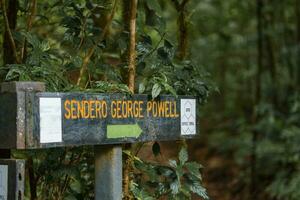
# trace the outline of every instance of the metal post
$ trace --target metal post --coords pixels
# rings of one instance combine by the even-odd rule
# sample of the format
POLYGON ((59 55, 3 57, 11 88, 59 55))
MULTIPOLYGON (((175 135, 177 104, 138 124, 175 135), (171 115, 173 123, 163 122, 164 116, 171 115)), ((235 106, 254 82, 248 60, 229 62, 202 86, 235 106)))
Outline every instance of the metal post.
POLYGON ((122 147, 118 146, 104 145, 105 146, 96 145, 94 146, 95 160, 95 200, 122 200, 122 147))
POLYGON ((24 198, 25 174, 25 160, 7 159, 0 159, 0 199, 7 200, 23 200, 24 198))

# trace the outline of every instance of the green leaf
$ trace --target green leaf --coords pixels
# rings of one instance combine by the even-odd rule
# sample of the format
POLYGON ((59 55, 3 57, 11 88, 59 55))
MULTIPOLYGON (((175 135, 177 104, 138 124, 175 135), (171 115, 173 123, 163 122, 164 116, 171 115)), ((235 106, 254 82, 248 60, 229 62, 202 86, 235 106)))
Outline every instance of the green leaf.
POLYGON ((48 51, 50 48, 49 42, 45 41, 41 41, 43 42, 39 44, 41 45, 39 46, 42 51, 48 51))
POLYGON ((204 199, 209 199, 208 195, 207 194, 206 189, 200 185, 200 183, 195 181, 190 187, 190 190, 204 199))
POLYGON ((79 193, 81 192, 81 182, 80 184, 79 180, 75 180, 71 182, 70 186, 71 188, 74 192, 79 193))
POLYGON ((173 168, 165 167, 160 166, 158 169, 159 171, 159 173, 168 178, 171 177, 175 174, 174 170, 171 169, 173 168))
POLYGON ((173 181, 170 185, 171 193, 174 195, 178 194, 180 186, 179 182, 177 180, 177 179, 173 181))
POLYGON ((146 89, 144 83, 140 83, 139 86, 139 94, 140 94, 144 93, 145 89, 146 89))
POLYGON ((163 65, 167 65, 168 66, 172 65, 172 61, 171 60, 173 56, 172 55, 166 48, 162 47, 160 47, 159 49, 158 47, 157 54, 158 58, 161 62, 163 65))
POLYGON ((159 0, 147 0, 146 2, 148 7, 150 7, 148 8, 154 11, 158 11, 156 12, 161 11, 161 7, 158 1, 159 0))
POLYGON ((200 180, 202 179, 200 172, 200 168, 202 167, 201 165, 195 162, 188 162, 190 163, 186 163, 185 166, 192 175, 196 177, 200 180))
POLYGON ((166 91, 171 93, 172 95, 177 96, 176 90, 171 86, 167 83, 163 83, 164 86, 166 91))
POLYGON ((164 46, 168 49, 173 49, 174 45, 169 41, 165 39, 164 42, 164 46))
POLYGON ((23 33, 24 36, 28 42, 30 44, 34 47, 32 48, 38 48, 38 47, 40 44, 40 42, 36 35, 31 34, 30 32, 25 32, 27 33, 23 33))
POLYGON ((159 16, 152 10, 151 10, 147 13, 146 18, 146 25, 153 27, 155 27, 155 30, 161 34, 163 34, 165 32, 166 26, 166 22, 163 18, 159 16))
POLYGON ((158 97, 162 89, 160 85, 160 84, 157 83, 153 85, 152 92, 152 97, 153 99, 157 97, 157 95, 158 97))
POLYGON ((188 158, 188 153, 186 149, 187 148, 182 148, 179 153, 179 160, 181 165, 183 165, 187 162, 188 158))
POLYGON ((171 167, 176 168, 177 168, 177 162, 174 160, 169 160, 169 163, 171 167))
POLYGON ((138 184, 133 182, 132 180, 130 184, 130 189, 134 196, 137 200, 152 200, 156 199, 154 198, 147 192, 143 189, 139 188, 139 185, 138 184))

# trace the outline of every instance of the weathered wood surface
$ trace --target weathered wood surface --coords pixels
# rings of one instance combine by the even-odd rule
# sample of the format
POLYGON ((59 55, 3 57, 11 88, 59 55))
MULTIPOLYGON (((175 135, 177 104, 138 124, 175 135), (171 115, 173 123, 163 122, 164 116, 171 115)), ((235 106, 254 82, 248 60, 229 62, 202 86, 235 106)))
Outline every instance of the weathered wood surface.
POLYGON ((26 122, 26 94, 30 94, 36 92, 41 92, 45 90, 45 84, 40 82, 6 82, 1 84, 0 93, 0 149, 23 149, 27 146, 25 144, 26 122))

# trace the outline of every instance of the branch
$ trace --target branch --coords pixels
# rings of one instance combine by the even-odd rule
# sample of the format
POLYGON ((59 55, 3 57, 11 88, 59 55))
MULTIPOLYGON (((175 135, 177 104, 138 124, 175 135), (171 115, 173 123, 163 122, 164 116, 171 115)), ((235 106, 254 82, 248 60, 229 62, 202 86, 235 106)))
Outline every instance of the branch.
POLYGON ((134 93, 135 81, 136 55, 136 48, 135 50, 136 44, 136 22, 137 8, 138 0, 131 0, 130 17, 130 22, 129 26, 130 30, 129 52, 128 74, 128 87, 132 93, 134 93))
POLYGON ((104 40, 106 34, 109 29, 110 25, 112 22, 115 12, 118 0, 115 0, 114 3, 111 13, 105 26, 101 34, 97 40, 96 41, 94 45, 89 49, 87 54, 86 55, 83 59, 83 62, 81 66, 80 74, 77 81, 77 86, 80 86, 82 79, 85 74, 87 70, 87 67, 90 61, 90 60, 94 53, 98 44, 104 40))
MULTIPOLYGON (((32 0, 32 2, 30 6, 30 14, 27 21, 27 32, 29 32, 31 30, 34 17, 36 13, 37 2, 36 0, 32 0)), ((21 50, 21 59, 24 63, 25 58, 26 60, 27 49, 26 51, 27 41, 25 37, 23 44, 23 46, 21 50)))
POLYGON ((0 0, 0 5, 2 8, 2 12, 5 23, 5 28, 8 34, 9 41, 12 49, 13 51, 13 53, 16 63, 20 63, 17 53, 15 41, 14 41, 11 30, 9 25, 9 21, 7 15, 6 9, 5 0, 0 0))
POLYGON ((35 14, 36 14, 37 2, 36 0, 32 0, 31 6, 30 9, 30 13, 27 23, 27 30, 31 30, 32 26, 32 24, 35 14))

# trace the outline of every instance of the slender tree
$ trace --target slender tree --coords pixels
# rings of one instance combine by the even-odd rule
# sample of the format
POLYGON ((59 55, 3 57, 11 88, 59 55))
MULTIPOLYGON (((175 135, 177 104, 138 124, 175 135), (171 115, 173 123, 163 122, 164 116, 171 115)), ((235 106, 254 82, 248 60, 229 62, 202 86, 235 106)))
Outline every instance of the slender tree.
POLYGON ((297 55, 296 60, 297 58, 296 75, 296 86, 299 90, 300 86, 300 0, 296 0, 295 4, 296 18, 296 25, 297 35, 296 39, 297 49, 297 55))
POLYGON ((188 52, 188 30, 187 11, 187 5, 189 1, 190 0, 183 0, 181 3, 177 0, 170 0, 172 1, 174 6, 178 13, 178 20, 177 18, 178 30, 179 34, 178 35, 178 57, 180 60, 184 60, 187 56, 188 52))
MULTIPOLYGON (((265 26, 268 31, 266 31, 265 38, 265 42, 266 44, 265 49, 266 47, 265 51, 267 54, 267 64, 272 83, 272 94, 271 99, 272 103, 276 108, 278 104, 277 99, 277 91, 276 93, 277 87, 277 79, 276 81, 277 67, 275 58, 275 54, 273 38, 271 34, 273 31, 274 18, 274 14, 273 10, 270 9, 266 14, 265 17, 265 26)), ((272 2, 268 1, 266 3, 270 6, 272 6, 272 2)))
POLYGON ((8 3, 4 0, 0 0, 0 7, 2 7, 2 13, 4 21, 4 25, 5 29, 3 36, 3 55, 3 63, 6 64, 10 64, 19 63, 20 61, 18 57, 17 49, 15 41, 13 37, 12 31, 15 30, 16 26, 17 19, 18 5, 18 0, 12 0, 8 1, 8 3), (6 8, 7 3, 8 4, 8 8, 6 8))
MULTIPOLYGON (((263 0, 256 0, 256 8, 257 30, 257 68, 255 78, 255 86, 256 88, 254 101, 253 106, 253 124, 257 123, 258 117, 255 110, 257 105, 259 105, 261 98, 261 75, 263 68, 263 11, 263 0)), ((256 167, 257 157, 256 153, 257 143, 258 134, 257 130, 254 130, 252 134, 252 142, 251 163, 251 184, 250 193, 251 199, 257 199, 257 176, 256 167)))
MULTIPOLYGON (((129 34, 130 32, 128 55, 128 87, 131 92, 134 93, 135 89, 135 84, 136 64, 136 24, 137 10, 138 0, 130 0, 129 24, 129 34)), ((131 168, 133 160, 129 157, 127 157, 125 162, 124 179, 124 195, 126 199, 131 199, 130 192, 130 174, 132 167, 131 168)), ((129 147, 130 148, 131 144, 129 147)))
MULTIPOLYGON (((27 20, 27 32, 29 32, 31 30, 35 15, 36 15, 37 6, 37 2, 36 0, 32 0, 30 4, 30 13, 27 20)), ((28 40, 24 39, 23 46, 21 50, 21 61, 24 63, 27 57, 27 41, 28 40)))
POLYGON ((130 19, 129 26, 130 38, 129 43, 128 62, 128 86, 131 92, 134 93, 135 84, 136 60, 136 48, 135 50, 136 42, 136 25, 137 5, 138 0, 131 0, 130 9, 130 19))

